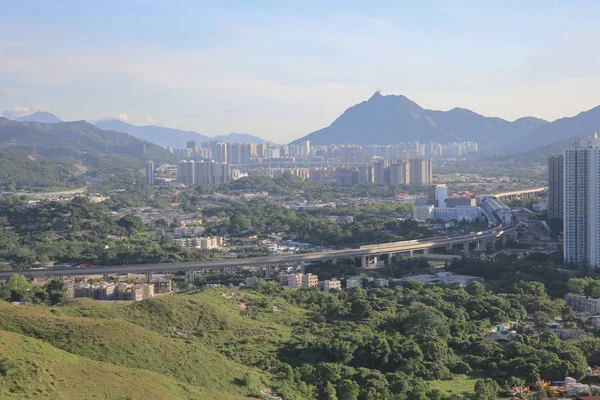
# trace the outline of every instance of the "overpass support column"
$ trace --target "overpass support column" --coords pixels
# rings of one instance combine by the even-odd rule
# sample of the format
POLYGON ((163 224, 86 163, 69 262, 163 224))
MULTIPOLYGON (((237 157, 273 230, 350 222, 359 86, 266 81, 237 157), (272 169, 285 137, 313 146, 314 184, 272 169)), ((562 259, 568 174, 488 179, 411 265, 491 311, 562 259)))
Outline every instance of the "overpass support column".
POLYGON ((300 273, 304 274, 305 272, 305 262, 301 262, 300 267, 300 273))
POLYGON ((468 241, 464 243, 463 244, 463 253, 465 254, 469 254, 469 243, 468 241))
POLYGON ((337 259, 333 259, 331 260, 332 264, 333 265, 337 265, 338 261, 337 259))
POLYGON ((107 279, 108 281, 109 275, 108 273, 104 273, 103 275, 103 279, 106 281, 107 279))
POLYGON ((147 272, 146 277, 146 281, 149 282, 152 280, 152 272, 147 272))
POLYGON ((361 268, 368 268, 368 259, 366 255, 364 255, 360 257, 361 262, 361 268))
POLYGON ((394 253, 388 253, 387 256, 387 265, 391 265, 392 264, 393 254, 394 253))
POLYGON ((452 253, 453 249, 453 245, 452 244, 448 244, 446 247, 446 252, 448 253, 452 253))
POLYGON ((423 255, 426 256, 430 254, 430 250, 427 248, 423 250, 423 255))
POLYGON ((266 266, 266 271, 265 278, 267 279, 271 279, 271 266, 272 265, 268 264, 266 266))
POLYGON ((415 251, 411 250, 409 252, 409 257, 412 258, 414 257, 414 252, 415 251))

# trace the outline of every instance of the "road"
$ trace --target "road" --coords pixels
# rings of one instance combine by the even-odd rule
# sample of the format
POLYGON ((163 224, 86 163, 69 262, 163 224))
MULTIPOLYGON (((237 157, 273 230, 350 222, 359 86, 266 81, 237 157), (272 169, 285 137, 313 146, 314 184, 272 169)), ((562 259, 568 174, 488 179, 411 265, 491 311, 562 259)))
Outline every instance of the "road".
POLYGON ((517 225, 504 229, 498 227, 477 233, 473 233, 459 236, 431 238, 426 239, 365 246, 363 248, 323 252, 288 255, 268 256, 264 257, 210 261, 174 263, 138 264, 124 265, 102 266, 90 268, 64 268, 45 270, 6 271, 0 272, 0 279, 6 279, 16 272, 30 278, 50 276, 70 276, 100 274, 113 274, 136 273, 165 272, 251 266, 333 260, 337 259, 352 258, 426 250, 453 245, 461 245, 472 242, 480 242, 493 239, 512 232, 516 230, 517 225))

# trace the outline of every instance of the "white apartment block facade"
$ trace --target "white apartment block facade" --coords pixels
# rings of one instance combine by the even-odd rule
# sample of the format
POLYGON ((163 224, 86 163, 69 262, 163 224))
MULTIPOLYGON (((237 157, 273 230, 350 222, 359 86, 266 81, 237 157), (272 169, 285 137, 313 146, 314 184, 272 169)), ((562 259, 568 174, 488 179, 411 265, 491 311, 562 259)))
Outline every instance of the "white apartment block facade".
POLYGON ((581 265, 587 265, 594 268, 600 266, 600 138, 596 132, 590 137, 577 142, 570 143, 564 153, 564 208, 563 212, 564 220, 564 257, 565 261, 581 265))

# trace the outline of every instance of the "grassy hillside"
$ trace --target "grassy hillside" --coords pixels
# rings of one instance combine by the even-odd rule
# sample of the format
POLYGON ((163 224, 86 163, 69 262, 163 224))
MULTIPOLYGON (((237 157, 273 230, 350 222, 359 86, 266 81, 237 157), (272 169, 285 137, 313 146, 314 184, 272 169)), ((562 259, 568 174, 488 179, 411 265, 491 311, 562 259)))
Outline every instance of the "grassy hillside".
POLYGON ((194 387, 156 373, 137 369, 127 368, 99 362, 65 352, 39 340, 8 332, 0 332, 0 398, 5 399, 106 399, 229 399, 243 399, 247 397, 219 392, 212 389, 194 387))
MULTIPOLYGON (((229 360, 194 337, 177 337, 149 330, 125 320, 113 313, 123 311, 123 304, 111 306, 97 314, 102 318, 78 317, 65 315, 59 308, 44 308, 36 306, 16 305, 0 302, 0 330, 14 332, 41 340, 70 353, 94 360, 130 368, 145 369, 195 386, 212 388, 226 392, 246 395, 257 394, 264 385, 260 381, 269 379, 262 374, 229 360), (243 384, 244 380, 248 380, 248 375, 254 384, 243 384)), ((148 303, 161 307, 162 299, 156 299, 148 303)), ((166 327, 169 321, 161 321, 161 325, 166 327)))
MULTIPOLYGON (((292 325, 301 320, 306 311, 287 303, 284 299, 266 296, 247 291, 239 292, 242 297, 238 299, 228 299, 221 296, 224 290, 212 289, 194 295, 186 296, 172 296, 156 298, 149 301, 133 303, 105 304, 85 299, 79 300, 57 310, 66 316, 77 317, 92 317, 104 320, 123 319, 144 329, 152 331, 156 334, 167 335, 175 325, 187 329, 196 342, 218 350, 229 358, 244 364, 259 366, 266 362, 272 362, 279 347, 290 341, 292 334, 292 325), (262 312, 271 310, 275 304, 281 312, 262 312)), ((3 312, 0 306, 0 317, 3 312)))

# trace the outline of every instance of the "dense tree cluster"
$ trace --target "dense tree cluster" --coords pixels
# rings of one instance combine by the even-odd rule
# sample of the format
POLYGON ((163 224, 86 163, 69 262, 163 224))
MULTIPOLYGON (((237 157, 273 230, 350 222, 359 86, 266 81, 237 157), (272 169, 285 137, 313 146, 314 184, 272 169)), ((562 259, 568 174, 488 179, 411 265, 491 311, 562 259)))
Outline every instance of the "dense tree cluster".
POLYGON ((314 181, 306 181, 290 175, 285 175, 279 178, 273 178, 262 176, 252 176, 234 181, 227 185, 222 186, 208 185, 197 186, 194 190, 201 194, 211 194, 216 192, 233 194, 242 192, 253 193, 266 191, 273 196, 283 197, 290 200, 301 197, 309 201, 334 201, 344 198, 365 198, 370 197, 391 198, 402 192, 416 193, 420 191, 416 186, 398 186, 364 185, 341 186, 329 183, 314 181))
POLYGON ((23 275, 14 274, 4 283, 0 283, 0 299, 12 302, 30 302, 38 304, 54 305, 64 303, 67 299, 65 283, 61 280, 53 280, 42 286, 32 286, 23 275))
POLYGON ((235 201, 228 208, 217 207, 203 209, 203 215, 228 218, 229 222, 227 226, 228 232, 232 235, 263 234, 277 232, 282 232, 287 238, 322 246, 354 246, 363 244, 416 239, 427 237, 432 235, 431 231, 413 220, 404 220, 410 212, 410 206, 399 203, 384 203, 365 206, 329 207, 301 210, 293 210, 261 200, 254 200, 247 202, 235 201), (343 216, 351 215, 355 220, 350 223, 332 223, 326 218, 330 215, 343 216))
MULTIPOLYGON (((583 377, 589 363, 600 355, 600 342, 591 339, 561 341, 554 333, 547 331, 538 336, 523 324, 528 314, 540 309, 560 315, 562 305, 554 305, 540 282, 517 281, 511 294, 493 294, 477 281, 463 288, 447 285, 425 286, 415 281, 409 281, 398 289, 353 289, 346 292, 326 293, 313 290, 286 291, 267 283, 258 286, 261 293, 281 296, 310 311, 312 317, 294 327, 294 340, 279 352, 277 359, 257 363, 275 369, 293 379, 310 398, 367 399, 398 399, 463 398, 459 396, 447 397, 428 389, 427 381, 452 379, 463 374, 485 377, 475 385, 475 399, 495 399, 499 390, 515 383, 533 385, 540 379, 562 380, 566 376, 583 377), (504 347, 485 338, 492 326, 520 320, 517 337, 504 347), (292 368, 282 367, 281 362, 292 368)), ((249 302, 249 316, 263 308, 266 313, 267 304, 249 302)))
POLYGON ((76 198, 72 202, 65 204, 55 202, 41 203, 35 208, 22 208, 20 198, 13 196, 0 201, 0 258, 13 263, 18 268, 28 268, 36 264, 44 266, 50 262, 62 263, 66 262, 99 265, 113 265, 125 263, 166 262, 188 261, 215 258, 215 253, 184 249, 172 244, 172 235, 167 235, 160 239, 155 238, 154 234, 137 216, 127 215, 118 219, 110 214, 111 208, 120 200, 112 200, 94 205, 84 198, 76 198))
POLYGON ((29 157, 25 154, 8 151, 0 151, 0 190, 5 191, 15 191, 19 190, 28 191, 38 191, 47 190, 51 188, 70 188, 81 187, 85 184, 83 180, 75 176, 75 171, 71 163, 62 160, 48 159, 37 160, 29 157))

